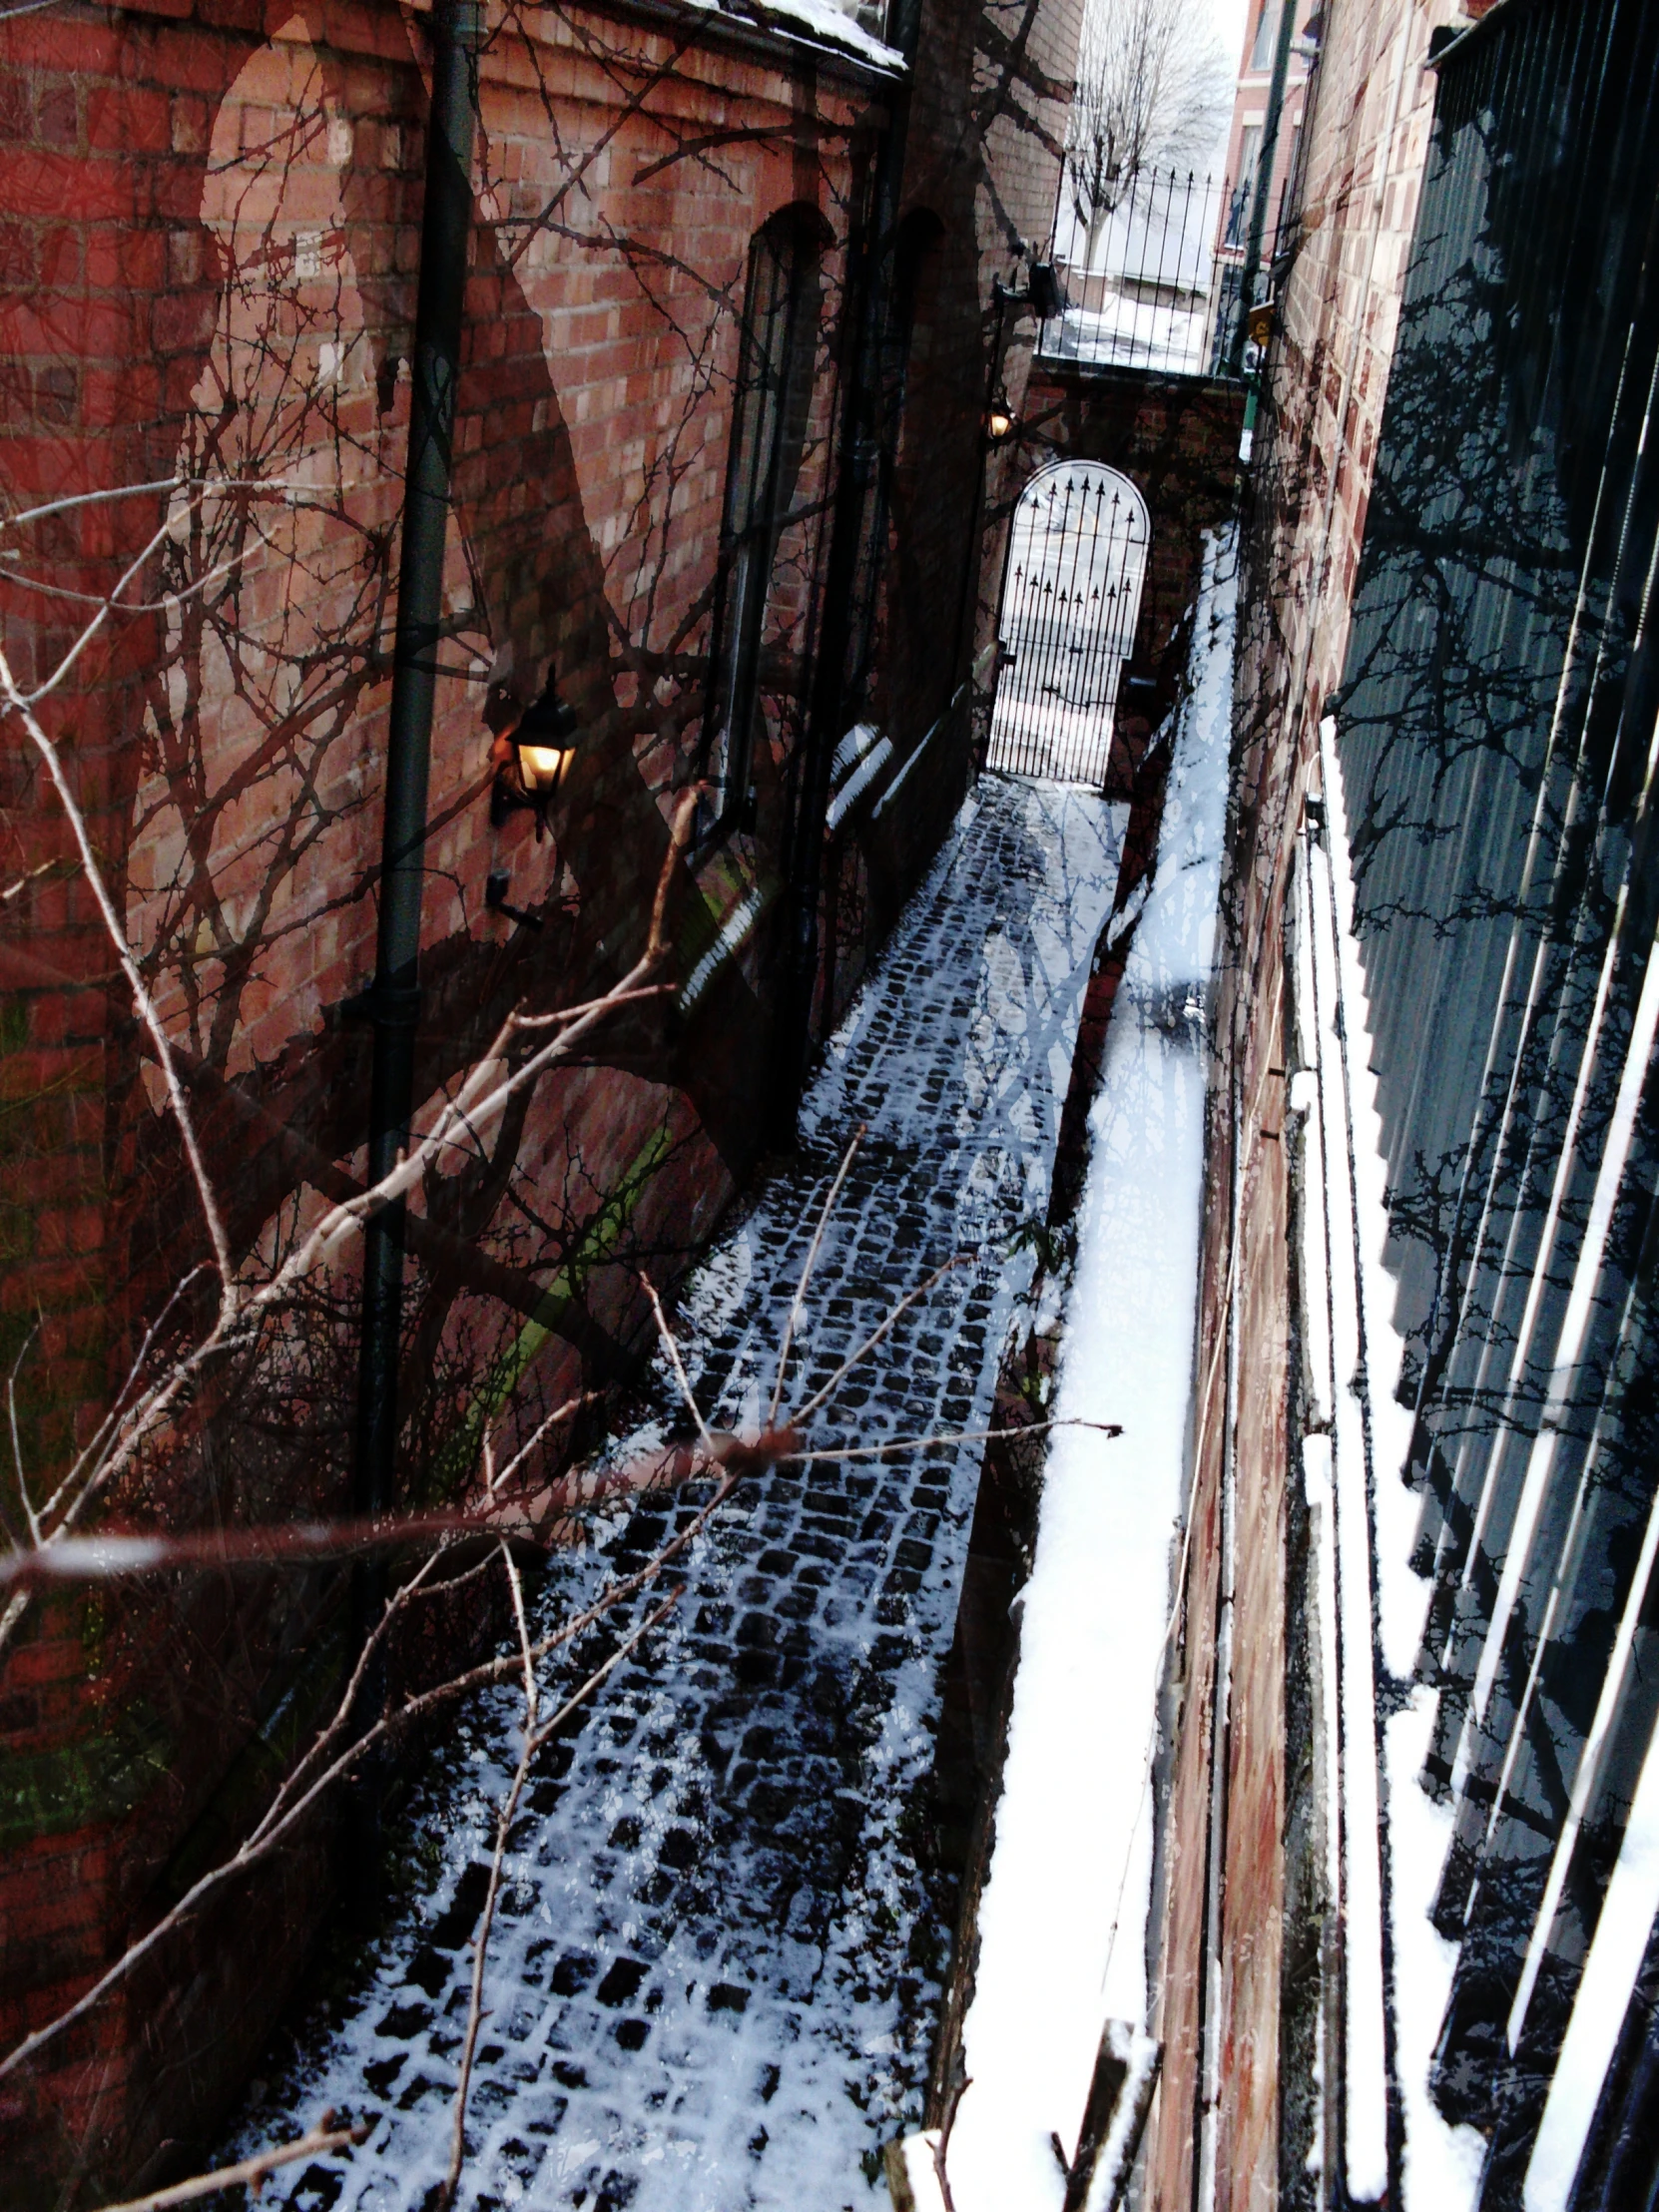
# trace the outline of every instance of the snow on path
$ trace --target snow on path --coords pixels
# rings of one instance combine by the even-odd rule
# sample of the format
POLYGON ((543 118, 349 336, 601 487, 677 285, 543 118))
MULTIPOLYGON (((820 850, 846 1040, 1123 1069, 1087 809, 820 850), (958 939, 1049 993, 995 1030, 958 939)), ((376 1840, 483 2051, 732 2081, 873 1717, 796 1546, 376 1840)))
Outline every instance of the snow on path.
MULTIPOLYGON (((489 1969, 461 2204, 707 2212, 867 2206, 877 2146, 917 2115, 948 1939, 948 1898, 931 1890, 913 1849, 978 1476, 979 1446, 822 1466, 757 1482, 688 1556, 687 1596, 641 1658, 612 1676, 574 1739, 553 1747, 514 1838, 489 1969)), ((989 780, 979 788, 830 1050, 805 1110, 800 1165, 770 1184, 697 1275, 686 1301, 688 1362, 705 1410, 734 1422, 759 1412, 811 1224, 853 1124, 869 1129, 811 1291, 797 1385, 813 1389, 897 1296, 953 1251, 977 1248, 978 1264, 947 1277, 826 1408, 821 1433, 868 1439, 983 1424, 1029 1254, 1007 1255, 1012 1231, 1043 1208, 1091 951, 1114 889, 1122 813, 1080 793, 989 780)), ((327 2104, 379 2115, 356 2156, 273 2178, 265 2202, 304 2212, 414 2212, 444 2170, 482 1859, 514 1755, 516 1700, 505 1695, 458 1725, 415 1810, 415 1829, 442 1858, 429 1894, 404 1909, 336 2024, 317 2026, 282 2083, 244 2119, 249 2146, 294 2133, 327 2104)), ((553 1573, 547 1609, 642 1561, 688 1504, 651 1500, 553 1573)))
POLYGON ((980 1949, 974 1997, 964 2025, 965 2090, 955 2118, 947 2166, 957 2212, 1058 2212, 1065 2186, 1049 2135, 1074 2148, 1104 2019, 1144 2022, 1152 1806, 1146 1782, 1186 1459, 1198 1276, 1205 1084, 1204 1037, 1225 822, 1231 713, 1234 580, 1218 581, 1211 548, 1198 629, 1201 657, 1178 730, 1154 885, 1138 923, 1110 1019, 1054 1405, 1059 1415, 1123 1424, 1119 1440, 1081 1429, 1058 1430, 1047 1457, 1033 1572, 1023 1592, 1020 1655, 995 1847, 979 1914, 980 1949))

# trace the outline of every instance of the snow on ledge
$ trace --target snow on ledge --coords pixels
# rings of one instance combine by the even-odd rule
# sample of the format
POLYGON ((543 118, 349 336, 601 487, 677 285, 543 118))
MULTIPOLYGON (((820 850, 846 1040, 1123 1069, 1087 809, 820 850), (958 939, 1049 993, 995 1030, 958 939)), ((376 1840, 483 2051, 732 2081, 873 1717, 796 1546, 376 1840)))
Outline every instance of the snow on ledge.
POLYGON ((886 68, 903 68, 903 56, 858 24, 852 12, 837 5, 835 0, 763 0, 768 14, 800 25, 819 41, 847 47, 859 57, 886 68))
POLYGON ((814 44, 837 47, 868 63, 888 71, 903 71, 905 57, 859 23, 851 7, 843 7, 838 0, 759 0, 741 9, 727 6, 724 0, 686 0, 686 4, 711 15, 726 15, 753 28, 758 23, 787 37, 808 37, 814 44))
POLYGON ((1235 599, 1230 540, 1207 548, 1192 692, 1177 731, 1155 882, 1138 921, 1108 1031, 1055 1403, 1058 1415, 1122 1423, 1120 1440, 1081 1427, 1055 1431, 1045 1473, 1033 1573, 1024 1588, 1020 1654, 995 1846, 980 1907, 978 1975, 963 2029, 965 2089, 951 2129, 947 2170, 956 2212, 1059 2212, 1066 2187, 1051 2135, 1073 2154, 1104 2021, 1146 2019, 1145 1937, 1151 1879, 1152 1807, 1148 1780, 1187 1444, 1198 1278, 1205 1089, 1204 1018, 1212 961, 1227 793, 1235 599))

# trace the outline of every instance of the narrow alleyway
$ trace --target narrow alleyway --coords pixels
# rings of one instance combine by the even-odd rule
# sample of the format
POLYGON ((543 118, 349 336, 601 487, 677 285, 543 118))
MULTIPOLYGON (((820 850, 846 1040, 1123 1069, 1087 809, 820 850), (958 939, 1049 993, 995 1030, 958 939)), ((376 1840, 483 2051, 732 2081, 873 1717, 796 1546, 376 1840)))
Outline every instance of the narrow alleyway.
MULTIPOLYGON (((503 1913, 493 1940, 461 2203, 701 2212, 779 2205, 815 2212, 866 2203, 879 2143, 916 2119, 948 1939, 948 1896, 928 1875, 921 1838, 940 1664, 950 1640, 981 1452, 973 1446, 783 1472, 741 1494, 689 1559, 687 1595, 665 1628, 610 1680, 574 1741, 557 1746, 515 1836, 503 1913)), ((953 1252, 976 1250, 977 1264, 946 1277, 836 1394, 822 1434, 862 1440, 983 1424, 1011 1310, 1031 1267, 1014 1234, 1043 1211, 1084 981, 1114 884, 1123 814, 1084 794, 990 780, 979 788, 830 1050, 807 1105, 799 1166, 770 1183, 701 1271, 685 1304, 688 1367, 706 1412, 734 1425, 765 1409, 780 1332, 818 1206, 853 1126, 869 1131, 816 1276, 797 1373, 813 1388, 903 1291, 953 1252)), ((266 2142, 332 2105, 379 2114, 356 2156, 274 2179, 267 2200, 310 2211, 418 2207, 444 2169, 487 1835, 514 1756, 513 1699, 464 1723, 415 1810, 422 1837, 440 1853, 429 1893, 405 1912, 349 2004, 248 2112, 245 2134, 266 2142)), ((650 1553, 672 1512, 657 1501, 617 1521, 549 1579, 548 1608, 650 1553)))

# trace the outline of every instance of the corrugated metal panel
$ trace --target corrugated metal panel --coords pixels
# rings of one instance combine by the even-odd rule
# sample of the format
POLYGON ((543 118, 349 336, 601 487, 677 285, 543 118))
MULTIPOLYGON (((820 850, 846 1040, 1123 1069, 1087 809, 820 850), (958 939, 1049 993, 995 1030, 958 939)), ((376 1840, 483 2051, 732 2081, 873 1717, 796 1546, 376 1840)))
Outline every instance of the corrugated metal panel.
POLYGON ((1650 1534, 1659 1479, 1658 1111, 1649 1065, 1659 1004, 1654 578, 1659 555, 1659 13, 1632 0, 1511 0, 1447 57, 1390 386, 1339 719, 1389 1175, 1401 1322, 1413 1350, 1421 1563, 1436 1585, 1419 1671, 1440 1690, 1426 1783, 1456 1800, 1456 1839, 1439 1886, 1438 1920, 1461 1949, 1434 2085, 1443 2109, 1489 2135, 1483 2205, 1637 2203, 1615 2145, 1640 2139, 1659 2072, 1647 2047, 1654 1989, 1639 1976, 1644 1927, 1621 1973, 1585 1972, 1615 1869, 1636 1850, 1632 1815, 1659 1705, 1659 1596, 1650 1534), (1592 2075, 1584 2075, 1580 1988, 1629 2003, 1592 2075))

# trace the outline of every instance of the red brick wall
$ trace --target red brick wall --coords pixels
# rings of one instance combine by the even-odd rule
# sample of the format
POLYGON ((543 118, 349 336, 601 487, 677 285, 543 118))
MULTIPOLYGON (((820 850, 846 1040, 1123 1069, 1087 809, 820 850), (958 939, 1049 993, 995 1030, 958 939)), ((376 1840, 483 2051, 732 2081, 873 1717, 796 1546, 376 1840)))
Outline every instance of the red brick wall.
POLYGON ((1161 1911, 1156 1963, 1165 2062, 1147 2152, 1148 2206, 1188 2211, 1203 2125, 1202 2059, 1209 2037, 1219 2043, 1223 2074, 1215 2119, 1217 2203, 1243 2209, 1301 2201, 1300 2151, 1282 2172, 1281 2126, 1284 2079, 1287 1955, 1307 1955, 1286 1926, 1286 1694, 1301 1631, 1287 1598, 1294 1537, 1288 1185, 1285 1168, 1284 898, 1287 867, 1322 712, 1343 667, 1352 589, 1432 108, 1433 80, 1422 68, 1431 29, 1453 17, 1452 0, 1363 0, 1326 16, 1326 45, 1312 88, 1305 195, 1297 251, 1280 298, 1245 513, 1231 838, 1224 895, 1204 1248, 1190 1547, 1179 1601, 1183 1631, 1170 1685, 1172 1728, 1161 1827, 1161 1911), (1224 1823, 1211 1828, 1216 1633, 1229 1303, 1233 1301, 1240 1383, 1234 1434, 1237 1576, 1224 1823), (1219 1931, 1206 1924, 1207 1865, 1213 1847, 1226 1863, 1219 1931), (1206 1936, 1220 1940, 1219 2011, 1205 2012, 1206 1936), (1237 1250, 1232 1237, 1231 1168, 1235 1143, 1242 1186, 1237 1250))
MULTIPOLYGON (((58 9, 0 24, 0 497, 7 507, 184 476, 212 480, 73 509, 7 542, 6 560, 57 596, 0 577, 3 650, 23 683, 50 667, 96 597, 174 516, 174 543, 46 705, 122 917, 175 1038, 238 1260, 255 1274, 363 1160, 368 1046, 341 1006, 369 978, 426 103, 420 22, 371 5, 150 2, 113 21, 58 9)), ((708 17, 603 7, 516 13, 485 56, 446 607, 456 620, 433 738, 419 1087, 427 1095, 479 1050, 509 1006, 566 1003, 628 965, 666 845, 667 798, 696 753, 747 247, 770 215, 806 201, 829 230, 818 384, 774 657, 812 601, 839 349, 841 250, 880 89, 855 69, 708 17), (486 747, 478 678, 507 643, 524 663, 553 657, 589 732, 547 844, 521 816, 505 835, 517 905, 548 904, 539 935, 484 914, 486 747)), ((55 2010, 245 1825, 281 1766, 260 1724, 328 1694, 343 1650, 337 1581, 251 1573, 36 1604, 0 1687, 13 1820, 0 1887, 0 2042, 55 2010)), ((672 1278, 752 1165, 765 1104, 779 900, 683 1025, 657 1011, 617 1023, 595 1064, 548 1081, 496 1167, 439 1179, 415 1208, 467 1261, 415 1244, 410 1293, 411 1482, 452 1481, 443 1450, 560 1262, 586 1286, 527 1374, 528 1410, 627 1372, 640 1295, 620 1257, 639 1249, 672 1278), (616 1256, 592 1229, 620 1189, 625 1242, 616 1256)), ((42 1483, 93 1419, 167 1291, 206 1249, 172 1121, 40 765, 7 724, 0 839, 2 1353, 9 1364, 39 1318, 21 1381, 27 1461, 42 1483)), ((969 533, 989 266, 1011 221, 1040 234, 1053 199, 1052 133, 1076 27, 1076 0, 1033 0, 1024 11, 928 9, 903 204, 937 222, 896 481, 880 708, 901 754, 938 720, 954 685, 937 643, 969 533)), ((208 2126, 259 2044, 328 1898, 326 1825, 261 1887, 194 1932, 23 2080, 0 2085, 0 2132, 51 2194, 54 2173, 113 2188, 208 2126), (253 1911, 263 1931, 258 1976, 235 1938, 253 1911)), ((349 1274, 320 1287, 217 1407, 110 1503, 140 1521, 260 1520, 337 1505, 346 1480, 356 1325, 349 1274)), ((950 725, 896 807, 849 828, 860 882, 837 916, 843 982, 876 946, 964 788, 966 732, 950 725)), ((670 915, 684 972, 751 884, 776 881, 793 730, 781 714, 756 835, 679 874, 670 915)))

